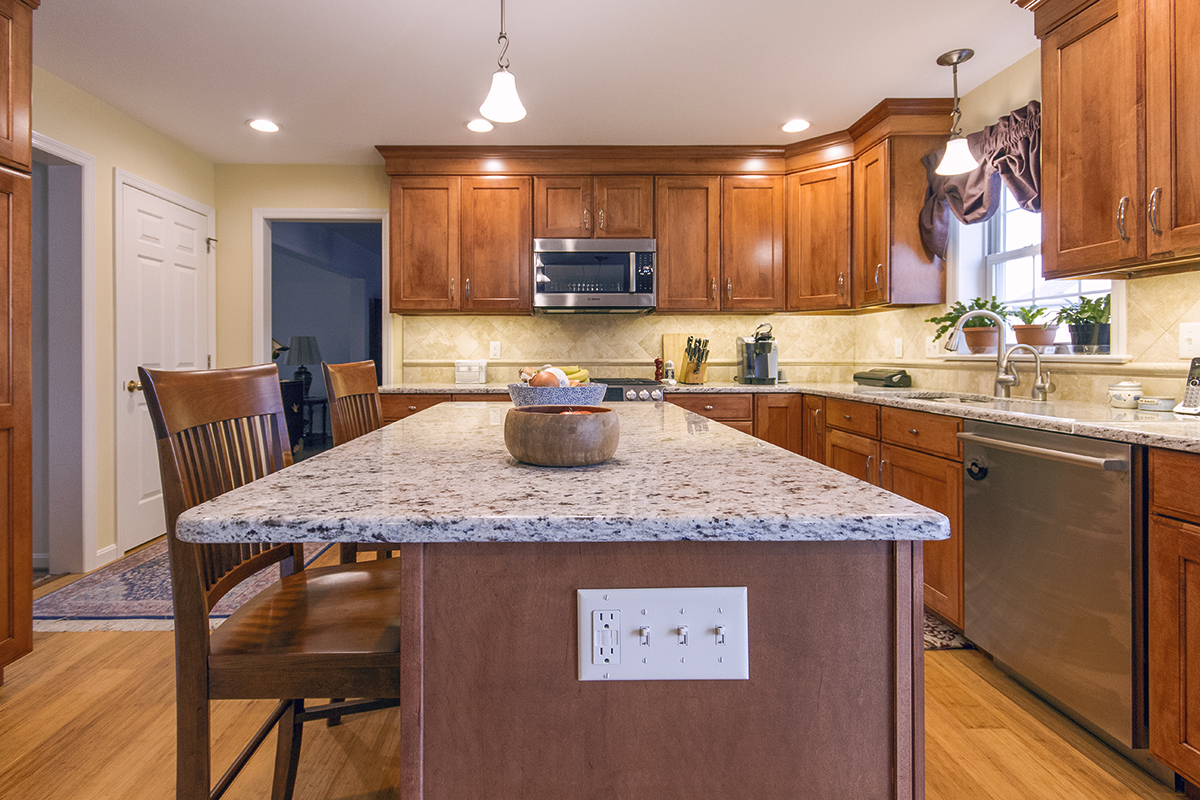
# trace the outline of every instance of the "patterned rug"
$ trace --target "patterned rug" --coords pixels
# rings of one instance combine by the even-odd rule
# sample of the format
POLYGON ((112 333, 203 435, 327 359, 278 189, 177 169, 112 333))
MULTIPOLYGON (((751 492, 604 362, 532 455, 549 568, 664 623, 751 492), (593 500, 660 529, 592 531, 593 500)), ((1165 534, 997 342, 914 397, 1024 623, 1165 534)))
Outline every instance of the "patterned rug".
POLYGON ((926 612, 924 622, 924 650, 970 649, 974 649, 974 645, 959 633, 941 620, 926 612))
MULTIPOLYGON (((160 541, 105 566, 35 601, 33 605, 34 631, 173 630, 172 597, 166 541, 160 541)), ((243 603, 278 579, 278 566, 272 566, 251 577, 220 600, 213 612, 216 621, 227 617, 243 603)), ((305 561, 309 564, 330 545, 305 544, 305 561)))

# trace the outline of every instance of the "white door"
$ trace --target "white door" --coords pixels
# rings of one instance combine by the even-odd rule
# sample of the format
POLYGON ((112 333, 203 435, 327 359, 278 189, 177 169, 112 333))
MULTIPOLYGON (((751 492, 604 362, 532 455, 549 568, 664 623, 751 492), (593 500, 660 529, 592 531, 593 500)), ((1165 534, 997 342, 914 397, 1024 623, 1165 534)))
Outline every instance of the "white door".
POLYGON ((142 392, 136 384, 138 366, 163 369, 201 369, 210 366, 213 320, 212 298, 213 278, 207 243, 214 215, 212 210, 126 176, 119 179, 119 205, 116 223, 116 322, 118 401, 116 453, 117 511, 117 547, 121 554, 165 532, 165 522, 154 433, 142 392))

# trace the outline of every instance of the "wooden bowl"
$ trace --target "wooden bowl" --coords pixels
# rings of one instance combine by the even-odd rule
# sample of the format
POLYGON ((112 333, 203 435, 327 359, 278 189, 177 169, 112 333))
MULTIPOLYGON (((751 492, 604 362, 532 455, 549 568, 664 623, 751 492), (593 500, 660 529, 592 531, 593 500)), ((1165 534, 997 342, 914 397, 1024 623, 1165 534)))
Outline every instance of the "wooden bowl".
POLYGON ((580 406, 544 405, 516 407, 509 410, 505 419, 505 444, 510 454, 522 462, 543 466, 564 467, 589 465, 603 462, 615 454, 619 439, 619 417, 611 408, 595 406, 580 406), (566 410, 591 412, 586 414, 562 413, 566 410))

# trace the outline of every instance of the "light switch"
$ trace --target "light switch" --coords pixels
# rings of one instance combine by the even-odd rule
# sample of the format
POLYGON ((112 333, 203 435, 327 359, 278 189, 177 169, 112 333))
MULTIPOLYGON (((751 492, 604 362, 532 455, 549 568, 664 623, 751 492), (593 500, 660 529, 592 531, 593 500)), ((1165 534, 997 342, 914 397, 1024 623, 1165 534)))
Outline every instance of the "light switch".
POLYGON ((1200 356, 1200 323, 1180 323, 1179 330, 1179 356, 1182 360, 1200 356))
POLYGON ((578 605, 579 680, 742 680, 749 679, 747 587, 644 588, 640 589, 582 589, 577 591, 578 605))

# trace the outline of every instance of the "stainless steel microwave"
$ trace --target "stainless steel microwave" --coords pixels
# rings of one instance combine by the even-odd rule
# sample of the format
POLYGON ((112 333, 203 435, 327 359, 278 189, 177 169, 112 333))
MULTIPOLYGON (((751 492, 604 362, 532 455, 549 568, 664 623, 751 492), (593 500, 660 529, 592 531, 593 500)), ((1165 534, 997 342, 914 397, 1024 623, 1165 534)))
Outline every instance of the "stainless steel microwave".
POLYGON ((533 311, 545 313, 641 313, 655 309, 657 281, 656 256, 656 239, 544 239, 534 239, 533 270, 533 311))

